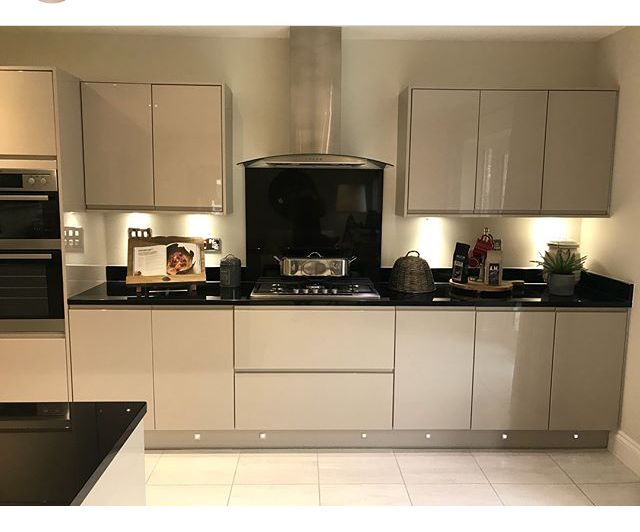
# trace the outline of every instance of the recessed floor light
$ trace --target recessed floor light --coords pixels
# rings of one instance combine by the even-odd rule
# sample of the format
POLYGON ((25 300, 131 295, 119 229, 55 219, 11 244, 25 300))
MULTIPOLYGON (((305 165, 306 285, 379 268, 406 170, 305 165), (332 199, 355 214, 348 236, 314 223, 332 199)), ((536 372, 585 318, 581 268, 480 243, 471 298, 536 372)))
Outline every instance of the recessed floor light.
POLYGON ((44 3, 59 3, 64 1, 66 0, 38 0, 44 3))

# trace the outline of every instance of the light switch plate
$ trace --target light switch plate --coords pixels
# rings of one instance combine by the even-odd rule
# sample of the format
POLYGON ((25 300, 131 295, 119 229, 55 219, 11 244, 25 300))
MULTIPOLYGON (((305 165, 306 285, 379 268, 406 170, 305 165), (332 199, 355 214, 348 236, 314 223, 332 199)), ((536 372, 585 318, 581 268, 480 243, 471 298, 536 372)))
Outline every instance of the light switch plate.
POLYGON ((221 237, 212 237, 210 238, 204 238, 204 248, 205 252, 216 253, 221 253, 221 237))
POLYGON ((152 228, 134 228, 130 227, 127 231, 129 238, 152 238, 152 228))
POLYGON ((84 229, 80 227, 64 226, 64 247, 65 251, 70 252, 84 252, 84 229))

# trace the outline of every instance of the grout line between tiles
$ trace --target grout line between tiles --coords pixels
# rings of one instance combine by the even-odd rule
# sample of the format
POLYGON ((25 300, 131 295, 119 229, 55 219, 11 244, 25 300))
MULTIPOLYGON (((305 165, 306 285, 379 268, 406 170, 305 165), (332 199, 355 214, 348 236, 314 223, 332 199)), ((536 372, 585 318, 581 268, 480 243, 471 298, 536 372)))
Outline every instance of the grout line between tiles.
POLYGON ((504 501, 503 501, 495 487, 488 477, 486 473, 479 462, 478 461, 476 457, 472 452, 471 455, 474 461, 491 487, 499 501, 502 506, 505 506, 504 501))
POLYGON ((320 479, 319 455, 319 453, 317 449, 316 450, 316 456, 317 476, 318 500, 318 506, 322 506, 321 498, 320 479))
POLYGON ((393 455, 401 477, 403 482, 403 486, 407 495, 409 501, 411 506, 413 506, 413 502, 410 494, 408 488, 406 481, 403 474, 402 469, 399 463, 395 450, 392 450, 393 455))
MULTIPOLYGON (((145 479, 145 486, 148 485, 151 478, 164 453, 164 451, 160 451, 159 453, 154 452, 153 454, 158 454, 160 455, 156 461, 155 462, 149 474, 148 478, 145 479)), ((146 457, 146 453, 145 451, 145 455, 146 457)))
POLYGON ((238 453, 238 455, 235 468, 230 487, 229 492, 227 499, 227 506, 229 506, 230 502, 231 495, 235 484, 236 476, 239 464, 239 461, 242 455, 242 453, 238 453))

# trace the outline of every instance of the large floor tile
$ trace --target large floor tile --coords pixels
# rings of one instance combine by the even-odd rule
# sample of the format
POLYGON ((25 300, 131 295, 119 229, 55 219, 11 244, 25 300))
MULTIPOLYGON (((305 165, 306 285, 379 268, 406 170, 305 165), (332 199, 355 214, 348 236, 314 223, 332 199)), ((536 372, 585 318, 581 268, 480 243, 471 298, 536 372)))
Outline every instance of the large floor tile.
POLYGON ((364 485, 354 484, 344 484, 340 485, 320 485, 320 501, 322 506, 402 506, 411 505, 405 486, 401 484, 368 484, 364 485))
POLYGON ((487 483, 488 481, 472 455, 468 453, 443 453, 439 452, 407 453, 396 452, 396 457, 406 484, 444 484, 455 483, 464 484, 487 483))
POLYGON ((571 480, 548 455, 541 453, 495 452, 478 452, 473 455, 491 483, 534 484, 572 484, 571 480))
POLYGON ((238 460, 238 454, 177 453, 173 454, 163 454, 160 458, 148 481, 149 485, 215 485, 232 484, 238 460))
POLYGON ((162 452, 145 452, 145 481, 148 481, 151 474, 155 468, 159 460, 162 455, 162 452))
POLYGON ((527 506, 531 505, 544 506, 575 506, 592 505, 589 500, 574 484, 496 484, 494 487, 504 505, 515 506, 527 506))
POLYGON ((580 484, 579 486, 595 505, 602 506, 640 506, 640 483, 627 483, 625 484, 580 484))
POLYGON ((318 457, 320 484, 402 484, 403 480, 394 454, 390 452, 328 453, 319 452, 318 457))
POLYGON ((207 486, 161 485, 148 485, 146 489, 146 498, 148 506, 225 506, 228 501, 231 486, 207 486))
POLYGON ((319 494, 317 485, 233 485, 229 502, 229 506, 317 506, 319 503, 319 494))
POLYGON ((555 452, 551 453, 552 457, 567 474, 577 483, 613 483, 640 482, 640 478, 636 475, 614 456, 607 451, 593 451, 589 452, 555 452))
POLYGON ((501 505, 500 501, 490 484, 444 484, 442 485, 433 484, 429 485, 411 485, 407 486, 413 506, 472 506, 501 505))
POLYGON ((275 453, 255 454, 240 454, 234 484, 318 484, 317 454, 313 453, 293 454, 275 453))

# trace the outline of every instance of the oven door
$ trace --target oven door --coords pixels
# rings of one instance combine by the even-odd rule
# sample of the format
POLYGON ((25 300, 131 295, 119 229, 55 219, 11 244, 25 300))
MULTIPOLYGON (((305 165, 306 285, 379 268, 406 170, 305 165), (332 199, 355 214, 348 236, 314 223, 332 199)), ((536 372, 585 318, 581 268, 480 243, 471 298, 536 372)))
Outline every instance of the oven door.
POLYGON ((62 276, 62 259, 60 250, 36 250, 15 251, 0 250, 0 332, 41 332, 64 331, 64 310, 62 276))
POLYGON ((60 246, 60 216, 58 200, 58 192, 51 191, 31 192, 8 192, 0 191, 0 249, 12 249, 55 248, 60 246))

